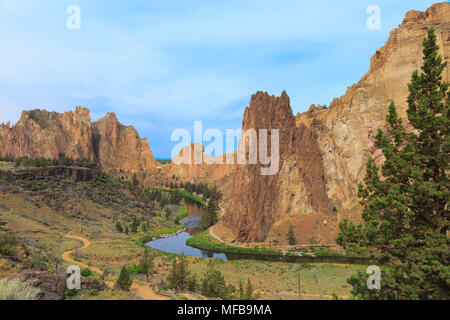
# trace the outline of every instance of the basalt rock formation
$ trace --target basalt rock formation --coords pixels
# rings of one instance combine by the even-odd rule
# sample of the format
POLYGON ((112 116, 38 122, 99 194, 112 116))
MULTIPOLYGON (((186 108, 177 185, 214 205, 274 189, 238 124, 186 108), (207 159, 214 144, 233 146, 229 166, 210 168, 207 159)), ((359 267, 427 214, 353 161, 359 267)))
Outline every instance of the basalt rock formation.
POLYGON ((67 157, 75 159, 86 159, 98 163, 104 171, 121 170, 125 172, 135 172, 149 169, 155 167, 156 163, 146 139, 141 139, 134 127, 121 125, 113 113, 109 113, 103 118, 92 124, 88 109, 77 107, 74 112, 70 111, 62 114, 43 110, 24 111, 19 121, 11 127, 10 123, 0 125, 0 156, 10 156, 17 158, 26 156, 32 158, 41 157, 51 159, 62 157, 67 157))
MULTIPOLYGON (((275 222, 284 218, 308 214, 323 215, 330 218, 335 216, 326 193, 322 155, 317 142, 317 136, 315 132, 303 125, 296 127, 289 99, 285 91, 278 99, 265 93, 259 92, 251 97, 250 107, 245 110, 243 122, 243 130, 256 129, 259 142, 260 136, 259 129, 279 129, 279 172, 274 175, 261 175, 261 163, 237 165, 234 173, 231 203, 224 217, 223 223, 230 229, 234 229, 236 240, 247 242, 259 242, 264 240, 275 222)), ((272 147, 268 141, 270 151, 272 147)))
POLYGON ((93 168, 85 168, 73 166, 68 167, 64 166, 49 166, 51 167, 32 168, 16 170, 0 170, 0 177, 8 181, 14 181, 18 179, 25 180, 45 179, 49 177, 55 177, 64 178, 71 177, 75 181, 86 181, 90 180, 95 176, 100 174, 100 170, 93 168))
POLYGON ((154 168, 157 164, 154 158, 146 138, 141 139, 136 129, 131 126, 125 126, 118 122, 116 115, 113 113, 107 113, 105 117, 93 123, 93 144, 96 156, 103 169, 110 170, 116 169, 124 171, 136 172, 143 171, 154 168))
MULTIPOLYGON (((374 146, 374 138, 378 128, 385 128, 385 118, 390 102, 395 101, 400 115, 406 120, 408 86, 413 71, 420 68, 422 61, 422 42, 429 27, 435 27, 438 45, 444 60, 450 61, 450 3, 440 3, 434 5, 424 12, 414 11, 408 12, 402 24, 391 32, 386 45, 377 51, 371 60, 370 69, 358 83, 350 87, 342 98, 333 100, 328 108, 313 105, 307 112, 293 116, 286 93, 279 98, 271 97, 263 93, 254 95, 244 115, 243 128, 278 128, 280 132, 280 171, 276 176, 260 176, 259 165, 238 166, 234 174, 232 191, 228 207, 222 220, 215 229, 226 239, 245 242, 276 241, 285 243, 288 226, 293 224, 299 243, 308 243, 312 238, 323 243, 332 243, 338 231, 337 224, 344 216, 359 220, 361 210, 357 196, 356 184, 364 178, 366 161, 371 156, 379 165, 383 160, 382 153, 374 146)), ((444 72, 444 81, 450 81, 449 66, 444 72)))
MULTIPOLYGON (((226 164, 226 155, 221 155, 214 158, 206 154, 204 146, 198 143, 191 143, 191 144, 182 148, 177 156, 173 158, 170 167, 169 173, 179 175, 186 181, 195 180, 208 182, 208 180, 211 182, 222 178, 227 175, 232 171, 234 166, 231 164, 226 164)), ((234 159, 234 154, 231 155, 234 159)))

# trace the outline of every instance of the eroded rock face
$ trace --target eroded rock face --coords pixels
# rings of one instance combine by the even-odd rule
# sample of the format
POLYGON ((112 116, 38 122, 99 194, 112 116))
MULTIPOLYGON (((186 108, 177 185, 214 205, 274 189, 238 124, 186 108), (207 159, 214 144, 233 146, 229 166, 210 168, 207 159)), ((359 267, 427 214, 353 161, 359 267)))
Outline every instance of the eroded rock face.
POLYGON ((0 156, 12 156, 17 158, 27 156, 33 158, 41 157, 48 158, 57 158, 63 156, 75 159, 85 158, 98 163, 104 171, 121 170, 128 172, 135 172, 150 169, 157 165, 146 139, 141 139, 135 128, 125 126, 119 123, 115 115, 110 113, 96 122, 92 123, 90 118, 88 109, 77 107, 74 112, 70 111, 63 114, 41 110, 24 111, 19 121, 12 128, 9 123, 0 125, 0 156))
MULTIPOLYGON (((172 174, 178 175, 185 181, 204 181, 211 185, 215 184, 216 180, 220 180, 225 176, 231 173, 234 167, 232 164, 227 164, 226 155, 222 155, 215 157, 207 156, 204 146, 198 143, 191 143, 191 144, 182 148, 177 156, 173 158, 169 168, 169 175, 172 174)), ((234 154, 230 155, 234 158, 234 154)))
POLYGON ((0 125, 0 154, 18 157, 22 157, 27 156, 33 158, 41 157, 48 158, 57 158, 62 155, 72 158, 84 158, 94 161, 95 155, 92 143, 92 126, 89 114, 89 110, 83 108, 77 107, 74 112, 70 111, 62 114, 40 110, 24 111, 19 121, 11 128, 9 123, 0 125))
POLYGON ((153 168, 157 165, 146 138, 141 139, 136 129, 131 126, 125 126, 119 123, 114 113, 107 113, 105 117, 92 124, 94 134, 93 143, 95 152, 99 162, 105 170, 119 170, 137 172, 153 168))
MULTIPOLYGON (((356 184, 363 179, 368 158, 372 156, 379 165, 383 160, 381 152, 375 148, 374 139, 378 128, 384 128, 386 115, 391 101, 395 101, 400 115, 406 120, 408 86, 413 71, 420 68, 422 61, 422 42, 429 27, 434 26, 441 54, 447 62, 450 57, 450 3, 433 4, 426 12, 412 11, 408 12, 401 26, 391 32, 388 42, 372 56, 370 69, 358 83, 348 88, 346 95, 332 101, 329 108, 312 106, 307 112, 293 116, 285 92, 279 99, 260 92, 251 98, 250 107, 246 109, 243 122, 243 128, 280 128, 280 171, 277 175, 269 177, 260 176, 258 165, 238 166, 235 171, 230 202, 224 217, 217 229, 227 229, 223 234, 232 234, 232 240, 248 242, 277 240, 285 243, 288 225, 294 225, 299 243, 308 243, 311 238, 326 243, 332 243, 338 231, 337 224, 344 216, 359 220, 361 209, 357 196, 356 184)), ((444 72, 444 80, 449 82, 449 67, 444 72)))
MULTIPOLYGON (((279 98, 270 96, 266 93, 259 92, 251 97, 250 106, 245 110, 243 122, 243 130, 256 129, 259 142, 260 136, 259 129, 279 129, 279 172, 274 175, 261 175, 261 163, 253 164, 237 165, 234 174, 230 205, 227 210, 222 223, 235 234, 235 240, 246 242, 259 242, 265 240, 272 226, 276 221, 292 216, 299 216, 319 212, 325 215, 334 215, 329 201, 326 194, 322 156, 317 143, 317 137, 313 130, 303 125, 296 127, 289 99, 285 91, 279 98)), ((269 154, 275 146, 271 146, 269 138, 269 154)))

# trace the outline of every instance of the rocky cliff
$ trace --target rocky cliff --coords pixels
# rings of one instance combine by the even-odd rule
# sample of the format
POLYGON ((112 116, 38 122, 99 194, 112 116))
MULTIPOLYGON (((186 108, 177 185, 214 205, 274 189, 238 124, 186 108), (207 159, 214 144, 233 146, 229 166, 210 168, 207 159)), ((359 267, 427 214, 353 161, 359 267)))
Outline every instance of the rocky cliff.
POLYGON ((309 214, 320 214, 331 218, 334 214, 331 204, 326 195, 326 188, 322 155, 317 142, 317 136, 314 131, 304 125, 296 126, 289 99, 285 91, 278 99, 265 93, 259 92, 251 97, 250 106, 245 110, 243 122, 243 130, 256 129, 259 142, 259 129, 279 129, 279 172, 274 175, 261 175, 260 171, 262 164, 255 164, 237 165, 234 174, 231 201, 223 220, 224 225, 235 232, 235 240, 247 242, 259 242, 265 240, 273 224, 281 219, 309 214))
POLYGON ((91 122, 88 109, 77 107, 74 112, 70 111, 62 114, 43 110, 24 111, 20 119, 15 125, 5 124, 0 124, 0 156, 22 157, 27 156, 33 158, 41 157, 48 158, 57 158, 63 156, 75 159, 85 158, 98 163, 104 171, 119 170, 127 172, 136 172, 155 167, 156 163, 146 139, 141 139, 134 128, 120 124, 114 114, 110 113, 96 122, 91 122))
MULTIPOLYGON (((408 85, 413 71, 420 68, 422 60, 422 42, 428 28, 432 26, 436 28, 437 41, 444 60, 449 61, 450 53, 450 3, 440 3, 432 6, 426 12, 412 11, 408 12, 402 24, 391 32, 386 45, 377 51, 371 60, 370 69, 357 84, 351 86, 341 98, 333 100, 329 107, 313 106, 305 113, 293 116, 285 92, 279 99, 260 92, 253 96, 244 116, 243 128, 280 128, 280 171, 276 176, 261 177, 258 165, 238 166, 234 174, 232 191, 228 208, 217 229, 222 236, 234 240, 247 242, 258 241, 273 241, 286 242, 286 233, 290 224, 294 225, 299 243, 307 243, 313 238, 324 243, 332 243, 338 231, 337 222, 347 216, 357 220, 361 211, 356 193, 356 183, 363 178, 368 157, 373 157, 379 163, 383 161, 382 154, 374 147, 374 137, 378 128, 383 128, 388 107, 392 100, 396 102, 400 115, 406 118, 406 99, 408 95, 408 85)), ((449 81, 449 67, 444 72, 444 80, 449 81)))

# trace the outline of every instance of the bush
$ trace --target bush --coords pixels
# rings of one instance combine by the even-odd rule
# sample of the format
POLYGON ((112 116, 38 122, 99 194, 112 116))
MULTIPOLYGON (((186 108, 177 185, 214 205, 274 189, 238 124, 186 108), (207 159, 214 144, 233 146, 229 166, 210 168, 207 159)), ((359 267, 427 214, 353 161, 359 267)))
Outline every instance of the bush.
POLYGON ((87 294, 89 295, 87 296, 97 296, 99 292, 99 290, 94 288, 94 289, 89 290, 87 294))
POLYGON ((15 235, 11 232, 0 232, 0 254, 6 255, 9 256, 13 256, 17 253, 17 249, 16 247, 18 243, 18 241, 15 235))
POLYGON ((128 274, 132 275, 137 274, 144 273, 143 266, 141 264, 137 264, 133 263, 130 265, 126 267, 128 274))
POLYGON ((92 275, 92 271, 88 268, 85 268, 81 270, 81 276, 86 277, 88 277, 92 275))
POLYGON ((76 296, 78 292, 77 289, 70 289, 66 288, 65 291, 65 296, 68 297, 72 297, 76 296))
POLYGON ((22 282, 18 279, 9 280, 5 279, 0 280, 0 300, 37 300, 37 297, 40 292, 40 290, 33 287, 26 282, 22 282))

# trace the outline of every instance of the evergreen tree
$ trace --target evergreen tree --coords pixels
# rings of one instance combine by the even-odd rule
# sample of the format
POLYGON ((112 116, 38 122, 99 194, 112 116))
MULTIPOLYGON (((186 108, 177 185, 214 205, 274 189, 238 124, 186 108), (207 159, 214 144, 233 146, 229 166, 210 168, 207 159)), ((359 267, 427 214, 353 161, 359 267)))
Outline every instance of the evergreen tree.
POLYGON ((289 225, 289 229, 288 231, 287 238, 289 245, 295 245, 297 242, 293 226, 291 225, 289 225))
POLYGON ((434 29, 430 28, 423 44, 424 59, 421 73, 414 71, 409 87, 409 91, 407 117, 414 130, 406 131, 401 119, 397 114, 395 104, 390 105, 387 117, 388 133, 384 134, 380 129, 376 137, 377 147, 381 149, 386 159, 380 171, 372 159, 368 160, 364 182, 358 185, 358 194, 364 207, 362 217, 364 223, 355 225, 347 219, 340 223, 340 233, 336 240, 338 244, 353 251, 368 251, 381 268, 381 290, 368 290, 366 283, 368 275, 362 272, 348 280, 353 287, 352 293, 356 298, 371 299, 449 299, 450 267, 450 255, 448 233, 450 215, 448 210, 449 186, 450 112, 449 108, 450 96, 449 83, 442 82, 442 73, 447 65, 438 54, 434 29))
POLYGON ((181 203, 182 197, 181 193, 177 190, 176 191, 172 193, 171 198, 171 203, 174 204, 179 205, 180 201, 181 203))
POLYGON ((142 271, 146 276, 147 283, 149 280, 149 276, 152 271, 153 271, 154 267, 154 258, 155 258, 153 254, 151 254, 148 248, 145 248, 143 256, 140 263, 142 271))
POLYGON ((254 288, 249 278, 248 279, 247 284, 244 297, 244 300, 252 300, 254 296, 253 291, 254 293, 254 288))
POLYGON ((139 222, 136 217, 137 216, 134 216, 132 222, 130 226, 130 229, 132 233, 137 233, 138 231, 139 222))
POLYGON ((127 291, 129 291, 131 287, 132 283, 129 273, 125 265, 122 268, 118 280, 117 278, 116 286, 121 289, 127 291))
POLYGON ((239 298, 240 300, 244 300, 245 298, 245 292, 244 285, 241 279, 239 279, 238 287, 239 293, 239 298))
POLYGON ((228 293, 228 289, 225 282, 224 278, 222 274, 219 270, 215 269, 213 263, 210 261, 207 266, 207 269, 204 275, 202 282, 202 286, 201 291, 202 295, 209 297, 214 297, 223 299, 227 299, 229 297, 228 293))
POLYGON ((132 177, 132 183, 135 187, 136 186, 139 184, 139 181, 138 181, 136 173, 134 173, 132 177))
POLYGON ((201 217, 199 224, 201 229, 205 230, 214 225, 218 222, 218 213, 219 207, 218 202, 220 199, 221 195, 218 193, 208 201, 208 203, 205 214, 201 217))
POLYGON ((167 279, 169 287, 174 289, 183 291, 187 286, 187 281, 189 274, 188 266, 188 262, 185 256, 183 251, 179 259, 175 258, 172 268, 167 279))
POLYGON ((116 226, 116 230, 121 233, 123 232, 123 228, 120 222, 121 221, 117 221, 116 226))
POLYGON ((198 282, 195 274, 193 274, 188 280, 187 287, 189 291, 194 292, 198 289, 198 282))

